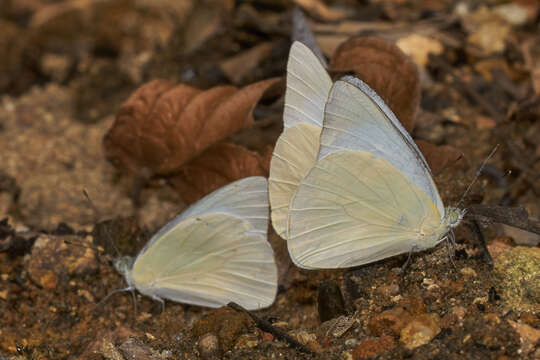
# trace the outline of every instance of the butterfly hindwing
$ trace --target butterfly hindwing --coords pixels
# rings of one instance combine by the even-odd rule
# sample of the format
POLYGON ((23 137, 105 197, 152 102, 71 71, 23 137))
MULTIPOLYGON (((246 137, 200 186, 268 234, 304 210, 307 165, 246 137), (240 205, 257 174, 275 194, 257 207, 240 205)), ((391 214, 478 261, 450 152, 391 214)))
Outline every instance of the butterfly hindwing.
POLYGON ((301 181, 315 163, 319 146, 320 128, 314 125, 304 123, 288 128, 279 138, 276 144, 272 155, 271 162, 269 180, 269 196, 271 207, 271 216, 274 229, 282 238, 286 238, 286 221, 291 198, 301 181))

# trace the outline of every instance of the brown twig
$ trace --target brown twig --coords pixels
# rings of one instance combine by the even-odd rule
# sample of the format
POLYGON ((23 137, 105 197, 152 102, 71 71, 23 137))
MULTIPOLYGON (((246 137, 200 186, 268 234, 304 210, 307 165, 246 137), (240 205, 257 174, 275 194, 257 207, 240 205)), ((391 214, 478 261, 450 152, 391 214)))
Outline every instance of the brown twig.
POLYGON ((303 344, 299 342, 290 336, 286 333, 280 330, 275 327, 269 322, 258 317, 247 310, 241 306, 234 302, 231 302, 226 305, 236 311, 246 314, 256 323, 257 327, 264 331, 272 334, 277 338, 290 344, 290 345, 298 350, 311 355, 316 355, 316 353, 311 350, 303 344))
POLYGON ((493 260, 486 245, 485 237, 484 236, 478 223, 476 219, 471 219, 473 220, 466 223, 466 224, 475 235, 479 246, 482 251, 485 262, 490 265, 493 265, 493 260))
POLYGON ((482 221, 486 220, 503 224, 518 228, 530 232, 535 233, 540 235, 540 221, 532 220, 528 218, 528 215, 525 209, 521 207, 512 208, 492 205, 472 205, 468 207, 468 216, 472 216, 476 220, 482 221))

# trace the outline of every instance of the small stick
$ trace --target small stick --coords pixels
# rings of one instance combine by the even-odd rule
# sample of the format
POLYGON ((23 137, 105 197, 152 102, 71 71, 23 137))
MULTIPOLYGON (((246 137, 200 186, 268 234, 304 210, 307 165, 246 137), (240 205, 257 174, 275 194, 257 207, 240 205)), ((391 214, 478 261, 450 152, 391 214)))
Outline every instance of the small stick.
POLYGON ((540 221, 532 220, 528 218, 528 215, 525 209, 521 207, 514 208, 492 205, 469 205, 467 215, 472 216, 473 218, 481 221, 487 219, 494 222, 503 224, 518 228, 533 233, 540 234, 540 221))
POLYGON ((476 236, 477 241, 478 239, 478 244, 479 246, 482 250, 484 259, 487 264, 492 265, 493 265, 493 258, 492 258, 486 245, 486 240, 476 219, 473 219, 473 220, 469 222, 469 221, 465 223, 471 230, 476 236))
POLYGON ((275 327, 269 322, 258 317, 247 310, 241 306, 234 302, 228 302, 227 306, 238 312, 241 312, 248 315, 256 324, 258 328, 262 330, 272 334, 277 338, 286 342, 298 350, 311 355, 316 355, 315 353, 304 345, 293 338, 286 333, 280 330, 275 327))

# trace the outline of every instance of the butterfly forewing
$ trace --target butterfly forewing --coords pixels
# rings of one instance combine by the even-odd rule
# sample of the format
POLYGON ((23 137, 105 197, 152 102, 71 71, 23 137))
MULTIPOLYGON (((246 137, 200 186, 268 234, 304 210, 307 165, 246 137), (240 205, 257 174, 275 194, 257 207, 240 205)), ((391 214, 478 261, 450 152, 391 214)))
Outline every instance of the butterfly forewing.
POLYGON ((337 268, 360 265, 410 251, 416 246, 417 250, 433 246, 431 237, 420 241, 419 231, 433 233, 440 224, 440 215, 435 205, 424 193, 401 172, 386 160, 370 153, 347 150, 341 150, 332 153, 321 159, 302 181, 291 203, 288 233, 288 246, 291 257, 298 266, 306 268, 337 268))
POLYGON ((368 152, 389 162, 421 189, 436 205, 442 218, 444 214, 444 207, 434 183, 428 166, 423 156, 408 134, 391 111, 369 86, 354 77, 345 77, 335 83, 330 92, 325 111, 325 117, 318 159, 322 158, 333 152, 345 149, 368 152))
POLYGON ((309 123, 321 127, 323 122, 324 112, 325 105, 332 82, 326 71, 314 54, 303 44, 299 42, 295 42, 291 47, 287 68, 287 85, 285 97, 284 120, 284 129, 302 123, 309 123))
POLYGON ((197 202, 189 207, 159 230, 149 241, 139 254, 140 257, 158 239, 163 237, 182 221, 190 217, 210 213, 221 213, 241 218, 251 223, 254 233, 267 234, 268 218, 268 199, 267 180, 263 177, 247 177, 227 185, 217 190, 201 199, 197 202))

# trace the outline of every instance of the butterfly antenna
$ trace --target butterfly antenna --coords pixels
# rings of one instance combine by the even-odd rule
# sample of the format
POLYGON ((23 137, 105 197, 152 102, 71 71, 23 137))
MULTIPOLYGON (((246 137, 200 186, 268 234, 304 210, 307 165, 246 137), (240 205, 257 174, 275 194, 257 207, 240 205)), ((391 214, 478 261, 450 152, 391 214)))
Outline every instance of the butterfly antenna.
POLYGON ((102 305, 105 302, 113 295, 117 293, 128 291, 134 292, 134 290, 132 287, 128 287, 126 288, 118 289, 114 290, 109 293, 102 299, 91 308, 90 311, 94 311, 97 307, 102 305))
POLYGON ((434 177, 438 177, 439 176, 445 171, 449 168, 453 166, 460 160, 463 158, 463 154, 459 154, 459 155, 456 159, 451 161, 443 166, 435 175, 434 173, 434 177))
POLYGON ((91 199, 86 189, 83 188, 82 192, 88 203, 90 208, 91 208, 94 213, 95 217, 96 217, 95 221, 97 221, 97 220, 100 216, 101 211, 97 208, 91 199))
MULTIPOLYGON (((91 199, 86 189, 83 188, 82 192, 88 203, 90 207, 94 212, 96 216, 97 217, 93 220, 97 222, 98 220, 101 216, 100 215, 101 211, 97 208, 91 199)), ((109 232, 107 227, 105 225, 104 230, 109 241, 112 245, 112 247, 113 247, 117 257, 121 256, 120 252, 112 238, 112 237, 109 232)))
POLYGON ((117 257, 123 256, 122 255, 111 235, 107 226, 105 226, 104 229, 104 231, 115 252, 117 257))
POLYGON ((475 178, 473 180, 468 186, 467 188, 461 197, 456 206, 458 208, 470 191, 472 187, 478 179, 487 163, 492 157, 498 149, 499 148, 499 144, 497 144, 491 152, 486 158, 476 172, 475 178))

